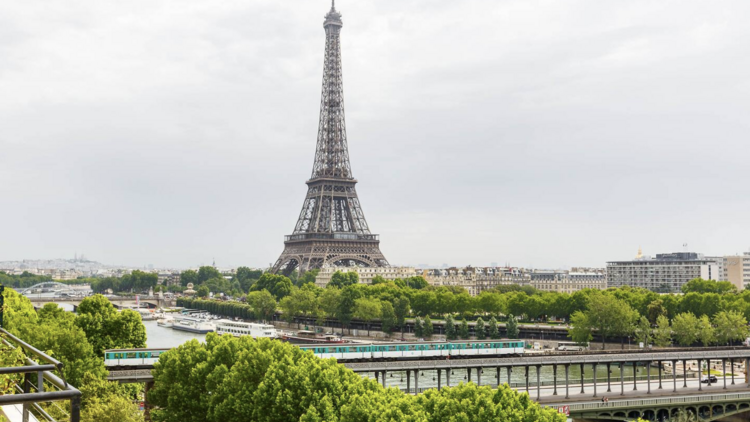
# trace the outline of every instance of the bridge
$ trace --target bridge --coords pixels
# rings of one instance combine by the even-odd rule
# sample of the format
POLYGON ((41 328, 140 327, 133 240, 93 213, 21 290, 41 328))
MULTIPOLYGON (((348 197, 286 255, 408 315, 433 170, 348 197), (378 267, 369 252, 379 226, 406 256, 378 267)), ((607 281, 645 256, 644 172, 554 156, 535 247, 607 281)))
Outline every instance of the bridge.
MULTIPOLYGON (((630 420, 638 417, 655 421, 681 409, 693 412, 703 420, 714 420, 734 414, 750 411, 750 381, 747 374, 737 375, 750 365, 750 348, 705 348, 626 352, 544 353, 505 358, 480 358, 400 361, 346 362, 342 364, 355 372, 372 377, 386 387, 396 387, 408 393, 419 393, 431 388, 440 388, 466 382, 495 387, 506 382, 514 389, 527 392, 534 400, 545 406, 568 409, 574 419, 597 420, 630 420), (715 383, 702 383, 700 374, 704 366, 722 372, 715 383), (607 403, 600 402, 604 396, 617 398, 607 403), (578 377, 571 377, 571 371, 577 372, 578 377), (619 376, 611 377, 614 369, 619 376), (543 372, 548 380, 542 380, 543 372)), ((123 382, 153 382, 149 366, 124 371, 111 368, 109 380, 123 382)))
MULTIPOLYGON (((110 296, 106 298, 117 308, 129 308, 137 306, 146 307, 153 309, 160 307, 166 307, 173 306, 172 302, 168 300, 159 298, 158 296, 139 296, 138 303, 134 297, 110 296)), ((85 297, 37 297, 33 296, 27 296, 32 303, 34 307, 39 308, 48 303, 65 304, 71 305, 75 311, 85 297)))

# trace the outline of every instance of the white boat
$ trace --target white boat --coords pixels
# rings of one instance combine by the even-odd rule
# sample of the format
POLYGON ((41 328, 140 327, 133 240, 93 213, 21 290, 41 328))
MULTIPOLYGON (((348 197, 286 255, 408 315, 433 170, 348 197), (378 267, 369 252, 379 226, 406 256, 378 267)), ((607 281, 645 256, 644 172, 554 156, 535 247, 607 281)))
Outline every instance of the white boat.
POLYGON ((168 328, 172 328, 174 324, 174 319, 172 316, 162 315, 157 321, 157 325, 160 326, 168 328))
POLYGON ((202 319, 198 318, 184 317, 175 317, 172 328, 177 330, 190 332, 203 334, 215 331, 215 324, 209 321, 202 319))
POLYGON ((221 320, 216 323, 216 331, 218 335, 230 334, 236 337, 245 336, 250 336, 254 338, 278 338, 278 333, 273 325, 252 323, 225 320, 221 320))

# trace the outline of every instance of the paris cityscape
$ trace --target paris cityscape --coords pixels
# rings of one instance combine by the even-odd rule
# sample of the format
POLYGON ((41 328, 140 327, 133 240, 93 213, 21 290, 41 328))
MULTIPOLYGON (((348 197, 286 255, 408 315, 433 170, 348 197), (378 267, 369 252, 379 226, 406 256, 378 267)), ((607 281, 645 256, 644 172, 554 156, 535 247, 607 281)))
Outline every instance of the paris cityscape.
POLYGON ((750 64, 741 54, 750 4, 685 2, 460 2, 229 2, 221 5, 200 0, 119 3, 107 1, 60 5, 0 5, 7 41, 0 41, 0 94, 1 197, 5 201, 0 249, 0 422, 457 421, 750 421, 750 248, 744 243, 750 199, 743 184, 750 147, 744 140, 750 64))

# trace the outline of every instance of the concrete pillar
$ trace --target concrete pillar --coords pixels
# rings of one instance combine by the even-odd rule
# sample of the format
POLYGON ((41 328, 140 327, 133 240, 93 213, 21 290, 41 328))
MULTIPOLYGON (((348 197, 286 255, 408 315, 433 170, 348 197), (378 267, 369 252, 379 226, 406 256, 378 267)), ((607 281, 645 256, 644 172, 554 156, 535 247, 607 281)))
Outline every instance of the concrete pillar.
POLYGON ((637 386, 636 382, 637 374, 637 363, 639 362, 633 362, 633 391, 637 391, 637 386))
POLYGON ((407 394, 411 392, 411 370, 406 370, 407 380, 407 394))
POLYGON ((502 368, 498 367, 496 369, 496 382, 498 387, 500 386, 501 382, 501 369, 502 368))
POLYGON ((726 359, 722 359, 722 363, 723 379, 723 389, 727 390, 726 367, 726 359))
POLYGON ((374 374, 376 382, 379 382, 379 373, 380 375, 379 371, 375 371, 374 374))
POLYGON ((539 401, 540 397, 540 392, 541 388, 540 377, 541 365, 537 365, 536 368, 537 388, 537 401, 539 401))
POLYGON ((651 385, 650 387, 651 377, 650 373, 651 361, 647 362, 647 394, 651 394, 651 385))
POLYGON ((471 382, 471 368, 467 368, 467 382, 471 382))
POLYGON ((442 371, 443 370, 439 369, 437 371, 437 387, 439 391, 441 388, 441 379, 442 371))
POLYGON ((687 388, 687 371, 686 360, 683 360, 683 379, 684 383, 683 384, 683 388, 687 388))
POLYGON ((620 374, 621 390, 621 394, 619 395, 624 395, 624 362, 620 362, 620 374))
POLYGON ((584 364, 580 364, 580 370, 581 388, 581 394, 583 394, 585 393, 584 384, 584 364))
POLYGON ((699 375, 698 380, 699 391, 702 391, 702 384, 701 380, 702 374, 702 360, 700 359, 697 360, 698 371, 699 375))
POLYGON ((448 387, 452 386, 450 384, 450 381, 451 369, 446 369, 446 386, 448 387))
POLYGON ((677 361, 672 361, 672 366, 673 382, 674 386, 673 388, 673 392, 676 392, 677 390, 677 386, 676 388, 677 383, 676 378, 676 365, 677 361))
POLYGON ((607 368, 607 392, 610 393, 611 391, 611 363, 608 363, 606 364, 607 368))
POLYGON ((477 373, 477 385, 480 386, 482 386, 481 385, 482 368, 478 367, 476 371, 477 373))
POLYGON ((730 370, 732 374, 731 385, 735 385, 735 373, 734 360, 733 357, 730 361, 731 370, 730 370))
POLYGON ((415 393, 419 393, 419 370, 415 370, 414 373, 415 391, 415 393))
POLYGON ((659 385, 658 389, 662 389, 662 361, 658 361, 658 373, 659 385))
POLYGON ((555 364, 553 364, 553 395, 556 396, 557 394, 557 365, 555 364))
POLYGON ((529 393, 529 367, 527 366, 524 367, 525 371, 525 380, 526 392, 529 393))
POLYGON ((569 370, 570 364, 565 364, 565 387, 566 393, 565 397, 566 399, 569 398, 569 370))
POLYGON ((748 387, 750 387, 750 358, 745 358, 745 373, 746 375, 745 380, 747 384, 748 387))
POLYGON ((386 387, 386 372, 388 371, 382 371, 382 375, 381 377, 382 381, 382 385, 385 389, 386 387))

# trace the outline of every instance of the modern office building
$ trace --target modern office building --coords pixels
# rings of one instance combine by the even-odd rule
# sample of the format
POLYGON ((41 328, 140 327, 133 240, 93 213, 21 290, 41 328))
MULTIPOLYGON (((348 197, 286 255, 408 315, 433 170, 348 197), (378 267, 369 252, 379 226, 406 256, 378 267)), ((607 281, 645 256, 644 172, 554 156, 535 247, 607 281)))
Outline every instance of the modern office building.
POLYGON ((679 292, 684 284, 693 279, 700 278, 711 280, 718 280, 722 277, 719 271, 719 265, 714 261, 694 252, 684 252, 657 254, 655 258, 644 256, 640 251, 636 259, 625 261, 613 261, 607 263, 607 287, 620 287, 625 286, 640 287, 659 292, 679 292))

